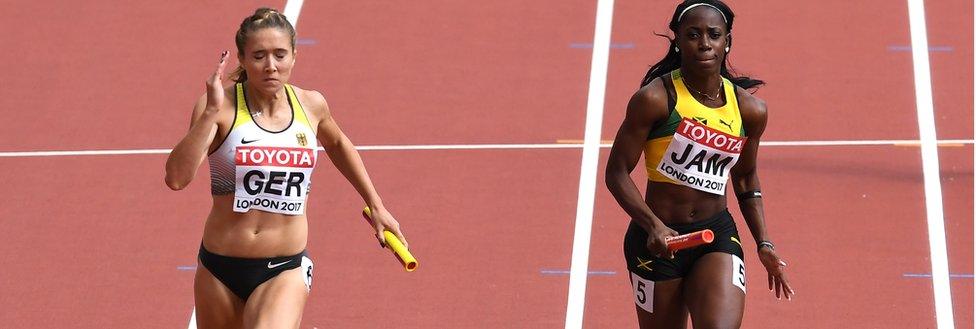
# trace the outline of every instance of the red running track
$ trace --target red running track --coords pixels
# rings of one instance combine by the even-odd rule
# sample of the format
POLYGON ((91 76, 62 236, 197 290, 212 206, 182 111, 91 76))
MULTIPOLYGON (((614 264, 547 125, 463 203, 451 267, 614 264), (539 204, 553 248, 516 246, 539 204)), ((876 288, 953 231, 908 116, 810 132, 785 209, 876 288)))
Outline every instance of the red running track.
MULTIPOLYGON (((370 151, 362 153, 383 197, 403 224, 422 266, 416 273, 403 273, 358 218, 359 198, 332 168, 320 167, 310 209, 309 249, 318 268, 302 327, 371 328, 390 321, 404 328, 557 328, 563 326, 569 270, 580 156, 580 149, 522 150, 370 151)), ((299 57, 292 83, 325 93, 342 128, 359 145, 542 143, 581 138, 591 50, 578 45, 592 42, 595 3, 501 1, 488 3, 362 1, 354 3, 306 2, 298 22, 299 57)), ((0 211, 0 223, 10 234, 0 245, 7 269, 0 276, 0 323, 19 328, 183 327, 192 309, 192 272, 179 267, 192 266, 209 202, 205 169, 187 192, 169 192, 162 183, 164 155, 50 157, 0 157, 7 189, 0 211)), ((170 148, 185 131, 191 103, 198 97, 220 49, 233 49, 232 36, 240 19, 261 5, 283 7, 279 0, 228 3, 154 3, 128 7, 105 3, 30 3, 0 14, 12 26, 32 26, 4 36, 10 49, 27 49, 31 56, 3 51, 0 60, 16 64, 0 77, 0 108, 7 117, 0 125, 0 151, 170 148)), ((930 273, 919 151, 915 147, 866 146, 858 147, 764 147, 760 158, 770 231, 787 260, 798 295, 794 302, 777 302, 763 287, 765 274, 752 253, 747 255, 749 289, 744 327, 935 327, 931 279, 904 277, 906 273, 930 273), (859 242, 845 237, 876 231, 877 239, 859 242)), ((732 59, 738 69, 770 82, 757 94, 769 102, 771 117, 765 140, 917 139, 910 52, 891 50, 910 44, 904 3, 795 3, 736 1, 736 44, 732 59)), ((939 138, 972 140, 972 3, 928 1, 929 45, 952 49, 930 53, 939 138)), ((611 53, 602 139, 611 139, 628 100, 647 66, 662 55, 664 44, 649 32, 665 32, 672 5, 617 0, 615 15, 611 53)), ((597 189, 590 267, 584 322, 586 328, 624 328, 636 326, 620 246, 627 220, 604 188, 597 189)), ((973 146, 940 147, 950 272, 973 274, 973 146)), ((951 279, 957 326, 973 327, 973 279, 951 279)))

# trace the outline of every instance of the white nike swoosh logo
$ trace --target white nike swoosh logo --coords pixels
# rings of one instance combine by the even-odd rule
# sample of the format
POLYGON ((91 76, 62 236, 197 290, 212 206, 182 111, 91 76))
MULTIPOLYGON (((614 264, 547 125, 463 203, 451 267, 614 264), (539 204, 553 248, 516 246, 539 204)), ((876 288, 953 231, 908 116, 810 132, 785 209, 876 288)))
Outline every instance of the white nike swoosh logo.
POLYGON ((272 264, 270 261, 268 264, 268 268, 271 269, 275 268, 290 262, 292 260, 289 260, 287 261, 275 264, 272 264))

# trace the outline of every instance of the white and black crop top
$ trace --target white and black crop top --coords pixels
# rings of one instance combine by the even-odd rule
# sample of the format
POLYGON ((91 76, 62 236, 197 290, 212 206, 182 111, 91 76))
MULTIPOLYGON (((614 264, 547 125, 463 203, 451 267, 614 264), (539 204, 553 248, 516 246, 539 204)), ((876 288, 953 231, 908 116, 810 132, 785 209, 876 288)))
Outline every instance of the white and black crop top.
POLYGON ((292 120, 286 128, 280 131, 270 131, 261 127, 254 121, 245 101, 243 85, 239 82, 236 86, 236 110, 234 122, 227 136, 217 149, 208 155, 211 177, 211 192, 215 195, 234 194, 234 211, 243 213, 253 209, 289 215, 304 214, 311 176, 317 159, 317 147, 315 133, 291 86, 284 85, 292 111, 292 120))

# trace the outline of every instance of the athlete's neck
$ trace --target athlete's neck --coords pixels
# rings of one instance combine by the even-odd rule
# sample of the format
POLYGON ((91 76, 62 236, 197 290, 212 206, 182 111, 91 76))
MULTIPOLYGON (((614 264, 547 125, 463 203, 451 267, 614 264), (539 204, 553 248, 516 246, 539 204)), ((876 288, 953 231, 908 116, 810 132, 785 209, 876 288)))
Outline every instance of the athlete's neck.
POLYGON ((253 113, 261 113, 267 117, 273 117, 282 111, 290 112, 290 107, 287 100, 287 93, 283 87, 279 89, 275 92, 270 94, 262 90, 250 86, 249 84, 245 83, 244 86, 247 105, 249 111, 253 113))
POLYGON ((692 70, 683 68, 681 68, 681 75, 686 85, 690 85, 694 89, 709 94, 713 94, 720 91, 719 89, 722 84, 722 78, 718 71, 713 72, 709 71, 692 70))

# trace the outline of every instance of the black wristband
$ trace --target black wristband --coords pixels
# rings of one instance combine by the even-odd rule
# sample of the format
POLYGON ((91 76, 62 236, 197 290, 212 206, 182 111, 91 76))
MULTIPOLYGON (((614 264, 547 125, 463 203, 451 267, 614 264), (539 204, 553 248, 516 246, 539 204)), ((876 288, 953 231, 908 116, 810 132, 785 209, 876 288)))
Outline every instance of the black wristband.
POLYGON ((769 247, 771 251, 772 249, 774 252, 775 248, 775 247, 773 243, 769 241, 766 240, 758 242, 757 251, 762 249, 764 247, 769 247))
POLYGON ((762 194, 760 190, 756 190, 754 191, 748 191, 737 194, 736 196, 739 201, 742 201, 746 199, 755 198, 762 198, 762 194))

